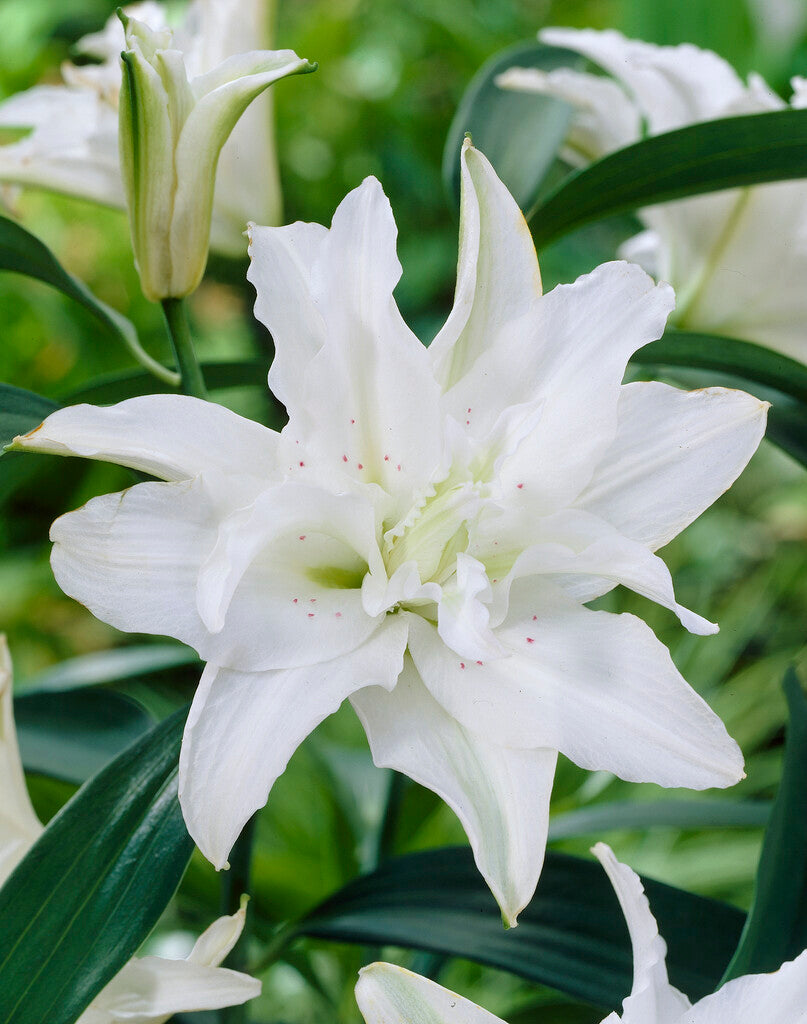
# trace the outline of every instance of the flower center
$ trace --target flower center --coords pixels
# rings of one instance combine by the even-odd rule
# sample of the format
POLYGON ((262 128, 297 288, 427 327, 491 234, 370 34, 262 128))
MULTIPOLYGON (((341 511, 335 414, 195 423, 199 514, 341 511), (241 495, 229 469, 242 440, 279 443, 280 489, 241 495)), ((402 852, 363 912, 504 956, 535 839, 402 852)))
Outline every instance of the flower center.
POLYGON ((416 562, 422 584, 432 581, 442 584, 455 572, 456 555, 468 547, 468 522, 477 515, 481 502, 476 486, 468 482, 457 484, 445 480, 423 504, 414 508, 408 517, 385 535, 384 561, 390 578, 400 566, 412 561, 416 562))

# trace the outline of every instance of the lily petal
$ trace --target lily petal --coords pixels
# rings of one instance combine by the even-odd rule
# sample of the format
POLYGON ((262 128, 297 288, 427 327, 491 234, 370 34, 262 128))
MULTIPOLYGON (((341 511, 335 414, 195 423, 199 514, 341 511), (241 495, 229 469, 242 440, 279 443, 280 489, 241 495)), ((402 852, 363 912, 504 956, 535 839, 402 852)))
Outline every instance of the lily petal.
POLYGON ((695 519, 733 483, 752 456, 764 433, 768 404, 740 391, 718 388, 687 392, 654 382, 624 385, 620 394, 617 433, 585 491, 579 497, 576 504, 613 524, 620 532, 654 550, 667 543, 695 519))
POLYGON ((277 382, 291 418, 286 433, 315 451, 321 465, 342 468, 357 480, 379 485, 399 501, 398 516, 409 511, 413 489, 427 485, 442 460, 443 418, 439 415, 438 388, 431 374, 426 350, 402 320, 392 294, 402 272, 395 250, 397 231, 388 201, 377 180, 369 178, 340 204, 326 237, 314 230, 253 229, 253 262, 249 277, 259 290, 256 312, 273 334, 278 352, 277 382), (282 248, 292 245, 297 249, 296 286, 290 295, 284 289, 291 271, 277 279, 262 264, 264 252, 276 258, 282 248), (299 306, 307 321, 301 346, 294 328, 300 317, 288 307, 299 306), (320 316, 307 317, 313 306, 320 316))
POLYGON ((742 776, 742 756, 719 719, 678 673, 668 652, 642 620, 631 615, 594 612, 578 606, 544 585, 532 591, 528 579, 514 583, 509 621, 496 632, 499 639, 513 652, 510 657, 479 664, 464 662, 445 648, 432 625, 417 617, 410 625, 410 651, 423 679, 433 696, 462 724, 497 743, 522 748, 546 747, 558 750, 585 769, 611 771, 626 780, 697 789, 735 784, 742 776))
POLYGON ((447 321, 430 346, 429 353, 435 376, 445 391, 449 391, 470 369, 482 354, 498 347, 502 334, 510 324, 534 313, 536 303, 542 292, 541 276, 532 236, 521 211, 485 156, 466 139, 461 152, 460 244, 454 305, 447 321))
MULTIPOLYGON (((534 892, 542 866, 548 826, 549 804, 557 752, 545 749, 509 749, 494 742, 484 730, 475 732, 464 727, 436 702, 424 685, 409 657, 398 683, 389 694, 376 686, 353 693, 351 701, 367 733, 375 764, 402 772, 438 794, 453 809, 467 833, 479 869, 500 906, 505 923, 512 926, 534 892)), ((408 616, 412 625, 423 620, 416 616, 408 616)))
POLYGON ((267 801, 270 789, 303 739, 358 688, 370 686, 392 688, 401 669, 408 627, 403 616, 390 616, 364 645, 334 660, 300 668, 258 673, 244 673, 209 664, 204 672, 187 721, 180 757, 179 795, 187 827, 202 852, 219 869, 224 867, 233 844, 251 815, 267 801))
POLYGON ((90 405, 69 406, 54 413, 32 432, 15 438, 11 449, 76 456, 116 463, 170 481, 187 480, 204 471, 215 470, 229 474, 271 479, 276 469, 277 434, 264 426, 240 416, 217 404, 182 395, 150 395, 130 399, 107 408, 90 405))
POLYGON ((598 842, 592 850, 604 868, 615 891, 629 930, 633 952, 634 969, 632 992, 623 1005, 623 1024, 639 1024, 651 1021, 655 1024, 675 1024, 681 1020, 681 1014, 692 1006, 687 997, 669 983, 666 966, 666 944, 660 936, 639 876, 627 866, 619 862, 606 844, 598 842))
POLYGON ((39 836, 43 828, 34 811, 29 798, 17 740, 13 709, 12 665, 5 636, 0 633, 0 887, 39 836))
POLYGON ((727 1020, 735 1024, 757 1024, 764 1021, 786 1022, 790 1024, 805 1024, 807 1020, 807 950, 793 961, 786 962, 775 972, 768 974, 747 975, 730 981, 717 991, 698 1002, 680 1024, 724 1024, 727 1020))
POLYGON ((578 30, 559 28, 549 28, 541 31, 538 38, 549 45, 567 48, 585 56, 625 84, 633 95, 637 105, 647 120, 650 134, 666 132, 690 123, 720 117, 727 106, 741 99, 745 91, 744 84, 732 67, 715 53, 688 44, 672 47, 663 47, 627 38, 617 31, 578 30))
POLYGON ((431 981, 402 968, 391 964, 378 962, 361 969, 355 992, 357 1002, 366 1024, 413 1024, 418 1021, 427 1024, 504 1024, 501 1020, 470 1001, 431 981))

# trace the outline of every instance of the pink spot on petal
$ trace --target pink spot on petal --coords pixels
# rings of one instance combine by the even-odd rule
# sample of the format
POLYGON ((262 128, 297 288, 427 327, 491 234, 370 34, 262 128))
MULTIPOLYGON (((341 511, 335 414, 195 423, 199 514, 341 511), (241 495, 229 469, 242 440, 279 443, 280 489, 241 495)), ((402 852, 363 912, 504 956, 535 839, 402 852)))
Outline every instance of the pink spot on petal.
POLYGON ((299 464, 300 467, 304 467, 305 464, 304 461, 300 461, 299 464))
POLYGON ((297 604, 298 602, 298 598, 294 598, 293 601, 294 604, 297 604))
POLYGON ((355 425, 356 420, 352 418, 350 421, 351 425, 355 425))
POLYGON ((359 470, 363 470, 363 464, 359 463, 358 462, 357 467, 359 470))
POLYGON ((524 483, 518 483, 517 486, 518 489, 522 489, 524 485, 522 484, 524 483))
POLYGON ((315 616, 315 613, 309 612, 311 613, 308 613, 307 617, 312 618, 315 616))
POLYGON ((346 463, 348 462, 348 458, 346 454, 343 454, 342 459, 342 461, 346 463))
POLYGON ((401 464, 398 464, 396 468, 399 473, 401 470, 401 464))
POLYGON ((386 462, 390 461, 390 459, 389 455, 384 455, 384 461, 386 462))
POLYGON ((460 663, 460 667, 461 669, 465 669, 466 667, 465 663, 460 663))
POLYGON ((301 541, 303 541, 306 539, 306 535, 300 535, 298 539, 301 541))
POLYGON ((537 621, 537 615, 533 615, 532 617, 532 621, 537 621))
POLYGON ((342 613, 338 611, 335 613, 335 617, 340 618, 342 617, 342 613))
POLYGON ((310 603, 316 603, 316 598, 311 598, 310 601, 310 603))
POLYGON ((470 425, 470 420, 466 420, 466 425, 470 425))
POLYGON ((483 662, 481 660, 477 660, 476 663, 479 666, 483 666, 483 662))
POLYGON ((526 642, 530 644, 534 643, 534 638, 530 637, 526 637, 526 642))
POLYGON ((471 407, 470 406, 467 410, 467 412, 469 415, 472 411, 471 407))

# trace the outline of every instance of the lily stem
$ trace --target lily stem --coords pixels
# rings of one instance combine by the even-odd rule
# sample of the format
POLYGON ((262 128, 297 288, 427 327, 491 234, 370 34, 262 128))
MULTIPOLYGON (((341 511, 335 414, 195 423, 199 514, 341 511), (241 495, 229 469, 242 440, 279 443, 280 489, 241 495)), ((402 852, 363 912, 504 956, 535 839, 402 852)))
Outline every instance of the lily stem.
POLYGON ((207 399, 208 393, 194 347, 190 332, 184 298, 166 298, 161 301, 168 331, 181 377, 183 391, 187 394, 202 399, 207 399))
MULTIPOLYGON (((232 915, 238 911, 243 895, 249 893, 251 881, 251 861, 255 821, 254 816, 244 827, 230 854, 230 868, 221 874, 220 909, 222 915, 232 915)), ((247 968, 250 914, 247 913, 245 926, 239 939, 225 961, 224 966, 236 971, 243 971, 247 968)), ((248 1020, 246 1004, 220 1009, 219 1014, 220 1024, 243 1024, 248 1020)))

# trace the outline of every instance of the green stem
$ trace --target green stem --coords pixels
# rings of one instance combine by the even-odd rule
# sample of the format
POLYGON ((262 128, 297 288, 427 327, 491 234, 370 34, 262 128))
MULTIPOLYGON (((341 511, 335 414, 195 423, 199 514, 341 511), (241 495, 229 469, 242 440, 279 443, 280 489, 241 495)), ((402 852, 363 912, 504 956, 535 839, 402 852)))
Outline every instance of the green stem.
MULTIPOLYGON (((246 824, 231 852, 229 869, 221 873, 220 911, 222 915, 231 915, 237 912, 240 906, 242 896, 250 890, 251 862, 255 817, 246 824)), ((224 962, 224 966, 237 971, 245 971, 247 966, 247 950, 249 931, 250 914, 248 912, 244 929, 238 941, 224 962)), ((220 1024, 244 1024, 248 1019, 247 1004, 220 1009, 219 1014, 220 1024)))
POLYGON ((208 397, 207 390, 199 363, 197 359, 190 332, 184 299, 167 298, 161 301, 169 335, 176 358, 182 381, 182 389, 187 394, 204 400, 208 397))

